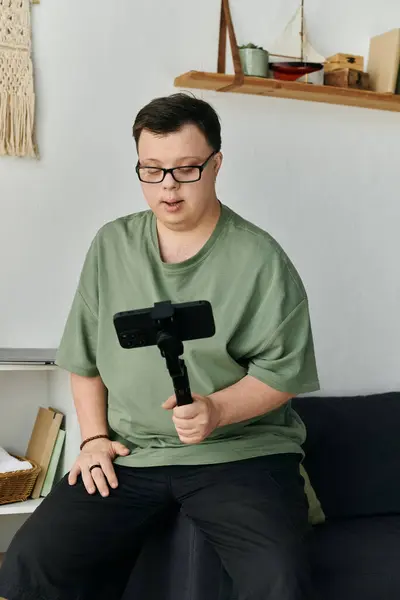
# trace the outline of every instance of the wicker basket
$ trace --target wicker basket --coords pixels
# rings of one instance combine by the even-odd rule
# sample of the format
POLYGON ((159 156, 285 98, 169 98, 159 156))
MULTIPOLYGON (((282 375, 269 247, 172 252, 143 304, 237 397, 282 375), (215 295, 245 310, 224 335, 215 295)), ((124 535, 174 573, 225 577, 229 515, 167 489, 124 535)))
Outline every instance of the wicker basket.
POLYGON ((16 471, 5 473, 0 473, 0 505, 10 503, 27 500, 31 494, 37 478, 41 470, 41 467, 33 461, 26 458, 14 455, 14 458, 31 463, 33 468, 21 471, 16 471))

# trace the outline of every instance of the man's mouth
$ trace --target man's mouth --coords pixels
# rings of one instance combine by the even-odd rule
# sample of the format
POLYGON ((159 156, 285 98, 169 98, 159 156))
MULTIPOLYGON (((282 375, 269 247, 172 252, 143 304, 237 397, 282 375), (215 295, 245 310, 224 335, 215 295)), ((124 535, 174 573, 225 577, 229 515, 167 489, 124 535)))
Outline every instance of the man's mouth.
POLYGON ((183 202, 183 200, 164 200, 163 203, 168 204, 166 205, 173 207, 171 206, 176 206, 183 202))

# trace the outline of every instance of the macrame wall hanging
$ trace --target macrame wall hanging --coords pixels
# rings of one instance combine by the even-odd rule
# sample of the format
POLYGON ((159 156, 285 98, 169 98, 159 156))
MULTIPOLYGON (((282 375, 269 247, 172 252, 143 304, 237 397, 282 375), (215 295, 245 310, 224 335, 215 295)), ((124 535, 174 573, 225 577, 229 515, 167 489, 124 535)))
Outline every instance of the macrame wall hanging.
POLYGON ((6 155, 24 157, 39 157, 35 138, 35 99, 31 50, 31 0, 0 0, 0 155, 6 155))

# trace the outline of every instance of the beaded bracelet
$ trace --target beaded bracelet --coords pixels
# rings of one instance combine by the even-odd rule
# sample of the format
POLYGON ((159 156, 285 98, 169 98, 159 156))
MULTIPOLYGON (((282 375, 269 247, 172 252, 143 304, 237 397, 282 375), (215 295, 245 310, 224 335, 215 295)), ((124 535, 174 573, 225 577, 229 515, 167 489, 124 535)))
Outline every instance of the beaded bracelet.
POLYGON ((84 439, 80 446, 80 450, 84 449, 83 448, 87 443, 96 439, 105 438, 105 439, 109 439, 109 436, 106 434, 100 434, 95 436, 84 439))

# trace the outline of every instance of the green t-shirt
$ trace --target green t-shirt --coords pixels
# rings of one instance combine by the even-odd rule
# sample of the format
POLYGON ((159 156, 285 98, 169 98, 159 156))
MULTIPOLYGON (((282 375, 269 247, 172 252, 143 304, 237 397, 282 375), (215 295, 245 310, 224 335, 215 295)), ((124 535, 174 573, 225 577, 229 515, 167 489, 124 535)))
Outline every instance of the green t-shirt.
POLYGON ((148 466, 183 464, 207 464, 245 459, 273 453, 300 452, 305 436, 305 426, 289 404, 260 417, 216 429, 202 444, 182 445, 175 430, 171 413, 160 406, 173 392, 172 382, 157 346, 127 350, 120 347, 114 327, 113 315, 121 311, 151 307, 157 302, 168 300, 177 303, 208 299, 213 309, 216 331, 212 338, 184 342, 184 357, 193 393, 207 395, 232 385, 248 374, 281 391, 297 394, 319 389, 306 293, 298 273, 277 242, 268 234, 222 204, 220 218, 210 238, 196 255, 182 263, 166 264, 160 257, 155 216, 149 211, 125 216, 107 224, 100 229, 90 246, 57 355, 56 363, 68 371, 85 376, 100 375, 108 391, 108 421, 112 437, 126 444, 132 450, 129 456, 115 459, 121 465, 148 466))

